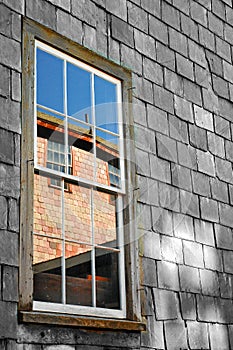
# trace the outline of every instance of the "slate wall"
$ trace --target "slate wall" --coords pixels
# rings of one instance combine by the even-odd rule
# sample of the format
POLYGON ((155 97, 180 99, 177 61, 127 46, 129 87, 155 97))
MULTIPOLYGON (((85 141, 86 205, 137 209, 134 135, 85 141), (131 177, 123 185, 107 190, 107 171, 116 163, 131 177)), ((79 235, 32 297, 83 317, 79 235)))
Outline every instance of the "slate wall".
POLYGON ((233 349, 233 206, 233 174, 232 170, 233 154, 233 7, 232 0, 35 0, 0 0, 0 234, 0 349, 40 350, 111 349, 198 349, 221 350, 233 349), (135 333, 102 331, 96 332, 71 328, 24 324, 18 324, 17 314, 20 173, 22 19, 25 16, 36 21, 120 64, 130 68, 133 73, 133 95, 138 183, 138 222, 139 252, 141 267, 141 285, 140 290, 142 315, 147 324, 147 332, 135 333))

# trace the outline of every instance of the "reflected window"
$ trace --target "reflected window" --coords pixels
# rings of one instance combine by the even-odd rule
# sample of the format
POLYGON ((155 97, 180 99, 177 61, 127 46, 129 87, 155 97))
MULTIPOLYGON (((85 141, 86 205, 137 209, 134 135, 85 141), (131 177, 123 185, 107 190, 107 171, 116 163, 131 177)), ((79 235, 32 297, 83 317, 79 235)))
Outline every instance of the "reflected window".
POLYGON ((115 166, 111 164, 108 164, 108 168, 109 178, 110 184, 113 186, 119 187, 120 181, 120 174, 119 169, 115 166))
POLYGON ((36 41, 36 73, 35 140, 34 210, 33 237, 34 309, 77 313, 93 315, 119 317, 125 317, 125 280, 124 273, 123 228, 124 164, 121 110, 121 81, 42 43, 36 41))
MULTIPOLYGON (((66 163, 65 154, 65 150, 64 145, 53 141, 48 140, 47 149, 47 167, 56 171, 63 172, 65 172, 66 163)), ((68 170, 68 174, 72 174, 72 159, 71 148, 69 145, 67 154, 68 156, 67 162, 68 170)), ((57 179, 53 178, 51 178, 50 184, 54 186, 61 187, 61 181, 57 179)), ((65 184, 65 189, 68 190, 68 185, 66 181, 65 184)))

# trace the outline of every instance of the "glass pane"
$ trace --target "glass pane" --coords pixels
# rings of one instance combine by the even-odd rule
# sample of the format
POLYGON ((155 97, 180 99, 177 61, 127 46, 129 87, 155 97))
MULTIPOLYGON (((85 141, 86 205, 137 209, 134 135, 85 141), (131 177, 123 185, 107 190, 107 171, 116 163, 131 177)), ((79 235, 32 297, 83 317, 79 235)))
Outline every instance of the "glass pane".
POLYGON ((64 172, 65 167, 64 156, 64 152, 65 148, 64 143, 65 143, 64 136, 64 118, 54 114, 52 115, 40 109, 37 113, 37 159, 38 165, 52 169, 58 171, 64 172))
POLYGON ((66 301, 68 304, 72 304, 90 306, 92 305, 92 292, 91 257, 91 248, 90 246, 71 243, 66 242, 66 301))
MULTIPOLYGON (((62 221, 61 198, 62 194, 60 189, 58 188, 51 187, 51 182, 52 178, 42 176, 35 174, 34 177, 34 227, 33 229, 34 233, 40 234, 47 235, 60 238, 62 234, 61 230, 62 228, 62 221)), ((43 254, 46 258, 48 254, 45 248, 44 251, 41 251, 41 258, 34 262, 43 261, 43 254)))
POLYGON ((54 179, 38 175, 34 175, 34 220, 33 255, 34 285, 35 296, 35 300, 54 302, 61 302, 61 267, 62 245, 61 241, 62 231, 62 225, 61 220, 62 216, 61 209, 61 190, 56 188, 51 187, 51 183, 54 179))
POLYGON ((52 162, 54 157, 54 153, 53 152, 48 150, 47 155, 47 160, 52 162))
POLYGON ((88 72, 70 63, 67 63, 67 97, 68 111, 68 115, 88 123, 92 123, 91 114, 91 74, 88 72))
POLYGON ((34 300, 40 301, 53 302, 60 303, 62 299, 62 278, 61 267, 62 245, 61 240, 38 236, 39 235, 34 235, 33 239, 34 253, 33 259, 34 261, 33 267, 34 277, 34 300))
POLYGON ((60 59, 40 49, 37 49, 37 103, 44 106, 55 110, 60 112, 64 112, 63 99, 64 92, 63 91, 63 60, 60 59))
POLYGON ((95 112, 96 126, 106 129, 113 132, 118 133, 118 128, 117 105, 117 92, 116 85, 110 82, 95 75, 94 79, 95 99, 95 112))
POLYGON ((68 136, 69 140, 68 141, 70 146, 72 146, 73 168, 73 175, 76 176, 87 179, 92 180, 94 179, 94 163, 93 146, 93 142, 92 129, 88 126, 70 119, 68 121, 68 136))
POLYGON ((104 308, 112 308, 116 309, 120 307, 119 296, 119 292, 118 269, 118 253, 96 248, 96 262, 95 260, 96 268, 96 306, 104 308))
POLYGON ((96 148, 97 164, 97 168, 96 181, 99 183, 111 186, 117 187, 121 187, 120 170, 119 147, 119 137, 113 135, 109 133, 102 130, 96 130, 96 148))
POLYGON ((65 191, 64 195, 65 197, 65 233, 66 239, 73 240, 77 241, 81 243, 91 243, 92 234, 91 229, 91 190, 87 188, 72 184, 69 184, 70 188, 70 191, 65 191))
POLYGON ((95 240, 95 244, 102 245, 109 247, 117 247, 117 225, 116 206, 116 202, 117 196, 99 191, 94 191, 94 220, 95 240))

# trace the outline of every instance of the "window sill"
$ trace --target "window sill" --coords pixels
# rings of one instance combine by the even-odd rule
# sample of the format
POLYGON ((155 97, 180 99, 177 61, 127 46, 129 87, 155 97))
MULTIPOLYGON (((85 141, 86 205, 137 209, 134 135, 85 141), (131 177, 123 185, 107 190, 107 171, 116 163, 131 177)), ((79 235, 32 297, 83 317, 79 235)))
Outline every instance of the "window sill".
POLYGON ((20 311, 19 314, 19 321, 27 323, 35 323, 65 326, 70 326, 74 327, 87 328, 98 329, 126 331, 138 332, 147 330, 145 323, 132 321, 112 319, 95 318, 76 316, 69 316, 61 314, 45 313, 40 312, 20 311))

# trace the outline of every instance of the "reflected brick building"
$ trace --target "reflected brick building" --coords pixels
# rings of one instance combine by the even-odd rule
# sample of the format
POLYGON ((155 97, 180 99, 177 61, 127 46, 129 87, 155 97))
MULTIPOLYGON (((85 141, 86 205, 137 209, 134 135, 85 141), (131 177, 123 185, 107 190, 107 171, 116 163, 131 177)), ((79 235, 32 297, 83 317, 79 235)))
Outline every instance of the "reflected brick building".
MULTIPOLYGON (((61 183, 56 178, 36 176, 34 184, 34 233, 41 232, 48 236, 58 237, 62 235, 61 224, 61 183)), ((91 204, 90 189, 67 182, 65 185, 65 209, 66 223, 65 230, 67 235, 70 240, 74 239, 78 237, 80 241, 87 242, 87 236, 91 240, 91 204)), ((45 167, 51 164, 55 167, 65 167, 64 140, 63 126, 53 117, 39 113, 38 126, 40 135, 37 140, 37 155, 39 164, 45 167), (50 135, 48 139, 41 135, 45 136, 50 135)), ((91 134, 84 129, 78 129, 74 126, 70 125, 69 132, 69 137, 75 142, 69 148, 70 161, 69 165, 70 169, 70 174, 82 177, 84 173, 89 180, 93 179, 94 175, 93 146, 93 138, 91 134)), ((95 219, 97 244, 105 243, 114 244, 116 237, 115 198, 109 194, 105 194, 97 192, 95 202, 99 203, 96 209, 95 219)), ((115 169, 115 173, 119 170, 108 162, 120 157, 115 144, 103 139, 97 139, 98 147, 102 153, 102 158, 108 159, 106 160, 99 158, 97 165, 97 181, 106 185, 110 185, 110 181, 120 181, 116 174, 111 173, 111 168, 115 169)), ((61 242, 45 237, 34 236, 34 264, 55 258, 61 257, 61 242)), ((85 245, 81 246, 70 242, 66 247, 66 258, 79 254, 88 250, 85 245)))

